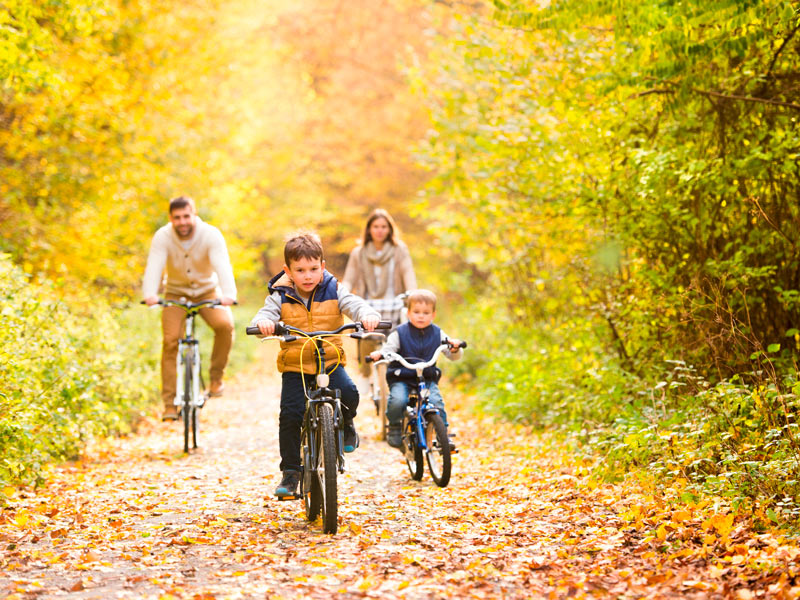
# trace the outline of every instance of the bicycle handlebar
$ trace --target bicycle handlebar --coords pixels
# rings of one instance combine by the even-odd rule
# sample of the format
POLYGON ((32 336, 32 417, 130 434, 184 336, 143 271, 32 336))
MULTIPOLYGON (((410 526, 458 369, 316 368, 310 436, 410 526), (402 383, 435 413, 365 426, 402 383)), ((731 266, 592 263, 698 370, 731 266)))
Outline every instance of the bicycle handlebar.
MULTIPOLYGON (((183 300, 172 300, 159 298, 156 304, 162 306, 177 306, 189 310, 197 308, 222 306, 222 303, 220 299, 216 299, 204 300, 194 303, 183 300)), ((147 304, 143 299, 139 304, 147 304)), ((233 304, 238 306, 238 302, 234 300, 233 304)))
MULTIPOLYGON (((360 322, 345 324, 333 331, 318 331, 308 332, 283 323, 282 321, 275 324, 274 336, 283 338, 287 341, 293 341, 299 337, 320 337, 337 335, 345 331, 353 329, 357 331, 364 331, 363 324, 360 322)), ((247 326, 245 331, 247 335, 262 335, 257 326, 247 326)), ((375 329, 386 330, 391 329, 392 325, 391 321, 381 321, 375 329)))
MULTIPOLYGON (((450 342, 446 340, 436 349, 433 356, 428 362, 408 363, 405 358, 398 354, 391 352, 384 352, 381 360, 385 360, 389 362, 397 361, 402 365, 412 370, 421 370, 426 368, 435 364, 438 359, 439 354, 446 348, 450 346, 450 342)), ((467 348, 467 341, 462 341, 458 344, 458 348, 467 348)), ((372 356, 365 356, 365 362, 368 363, 373 362, 372 356)))

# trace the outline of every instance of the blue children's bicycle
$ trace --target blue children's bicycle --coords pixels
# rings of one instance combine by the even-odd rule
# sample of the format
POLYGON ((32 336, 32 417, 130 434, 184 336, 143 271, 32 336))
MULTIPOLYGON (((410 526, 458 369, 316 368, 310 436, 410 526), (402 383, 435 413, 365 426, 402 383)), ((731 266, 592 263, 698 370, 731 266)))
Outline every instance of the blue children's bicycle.
MULTIPOLYGON (((410 363, 397 353, 384 352, 382 362, 398 362, 405 367, 417 373, 417 385, 410 388, 408 403, 402 424, 403 449, 406 462, 413 479, 418 481, 422 479, 424 472, 423 453, 427 462, 431 476, 436 484, 441 487, 448 486, 451 474, 451 448, 447 428, 438 410, 429 400, 430 389, 422 374, 425 368, 435 365, 440 353, 449 346, 449 342, 445 341, 436 350, 430 361, 410 363)), ((467 344, 462 341, 458 347, 466 348, 467 344)), ((366 362, 371 362, 371 357, 366 357, 366 362)))

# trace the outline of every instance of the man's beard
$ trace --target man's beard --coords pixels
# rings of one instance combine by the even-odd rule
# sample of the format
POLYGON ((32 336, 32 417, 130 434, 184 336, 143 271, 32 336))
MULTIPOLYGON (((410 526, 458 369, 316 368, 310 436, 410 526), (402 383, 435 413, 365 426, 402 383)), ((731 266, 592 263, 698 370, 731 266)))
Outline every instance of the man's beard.
POLYGON ((191 237, 194 229, 194 225, 190 225, 185 228, 181 227, 176 227, 176 232, 180 238, 187 238, 191 237))

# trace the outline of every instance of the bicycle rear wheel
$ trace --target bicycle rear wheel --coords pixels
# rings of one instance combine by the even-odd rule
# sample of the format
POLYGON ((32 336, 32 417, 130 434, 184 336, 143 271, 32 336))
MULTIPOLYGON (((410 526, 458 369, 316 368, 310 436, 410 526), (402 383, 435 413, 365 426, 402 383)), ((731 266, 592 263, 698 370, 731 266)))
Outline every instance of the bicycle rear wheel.
POLYGON ((319 462, 318 479, 322 492, 322 515, 324 532, 332 534, 337 532, 338 523, 337 455, 334 428, 333 410, 330 404, 323 403, 318 406, 319 428, 319 462))
POLYGON ((427 447, 425 454, 431 476, 439 487, 445 487, 449 483, 451 472, 451 459, 450 446, 446 428, 440 414, 433 413, 425 416, 427 447))
POLYGON ((189 447, 190 429, 193 427, 192 422, 192 414, 193 410, 192 401, 192 359, 191 354, 187 352, 184 359, 184 384, 182 414, 184 423, 184 453, 189 453, 189 447))
POLYGON ((407 465, 413 479, 418 481, 422 479, 424 471, 424 464, 422 455, 422 451, 417 442, 414 422, 404 418, 403 427, 403 435, 404 453, 407 465))

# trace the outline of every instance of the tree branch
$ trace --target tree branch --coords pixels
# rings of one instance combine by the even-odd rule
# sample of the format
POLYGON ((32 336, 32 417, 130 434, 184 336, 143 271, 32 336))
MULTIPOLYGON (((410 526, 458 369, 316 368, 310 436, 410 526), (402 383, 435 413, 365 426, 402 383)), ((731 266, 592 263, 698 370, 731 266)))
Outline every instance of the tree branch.
POLYGON ((692 88, 692 91, 703 95, 726 99, 736 100, 761 103, 785 107, 800 110, 800 104, 750 96, 745 96, 734 94, 725 94, 718 92, 696 88, 692 88))

